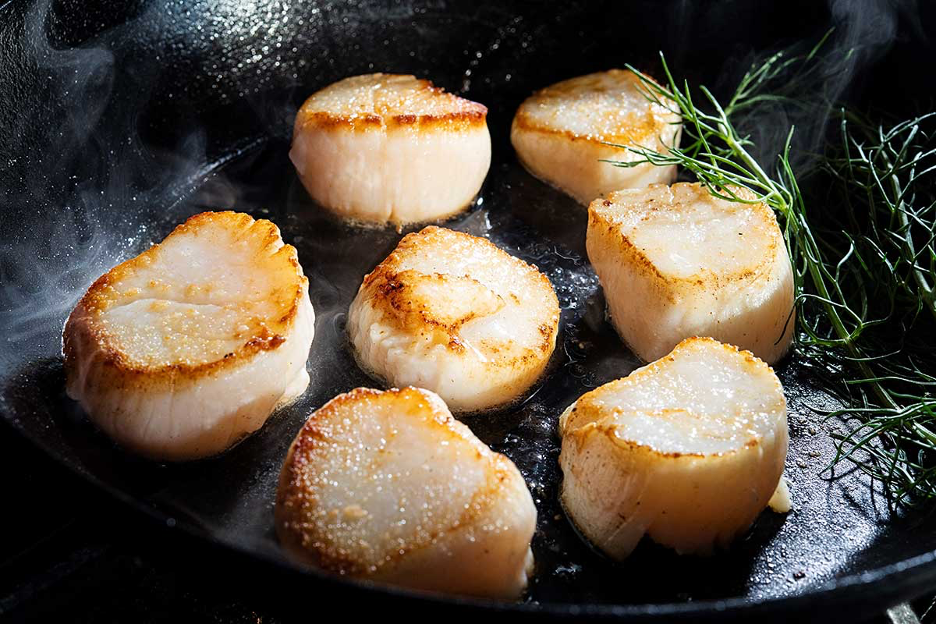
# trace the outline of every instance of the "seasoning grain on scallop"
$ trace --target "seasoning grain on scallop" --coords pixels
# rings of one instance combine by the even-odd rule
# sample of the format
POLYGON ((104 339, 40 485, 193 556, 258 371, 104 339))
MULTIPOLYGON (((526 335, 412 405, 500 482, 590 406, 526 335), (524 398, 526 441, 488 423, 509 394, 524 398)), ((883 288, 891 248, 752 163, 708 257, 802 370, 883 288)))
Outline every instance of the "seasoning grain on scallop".
POLYGON ((593 544, 614 559, 626 559, 643 536, 683 554, 709 554, 717 547, 726 547, 749 527, 779 489, 775 502, 779 506, 787 489, 781 478, 788 446, 786 405, 781 384, 768 365, 747 352, 705 337, 684 340, 668 356, 583 395, 560 416, 562 487, 562 504, 576 525, 593 544))
POLYGON ((479 191, 490 165, 491 147, 484 106, 448 93, 412 76, 377 73, 347 78, 322 89, 307 99, 297 114, 290 157, 302 182, 315 201, 342 217, 359 222, 404 224, 440 220, 466 209, 479 191))
POLYGON ((314 313, 308 294, 308 283, 292 246, 284 245, 275 224, 232 211, 194 215, 156 246, 110 270, 92 285, 68 318, 63 335, 68 395, 80 402, 94 423, 126 449, 157 459, 188 460, 218 454, 263 425, 276 405, 298 396, 310 382, 305 366, 314 331, 314 313))
POLYGON ((413 588, 457 594, 512 599, 522 594, 533 564, 530 542, 536 525, 536 510, 521 474, 507 457, 490 451, 465 425, 453 419, 444 402, 432 392, 414 388, 384 391, 360 388, 336 397, 311 415, 291 446, 281 472, 275 508, 276 529, 283 547, 301 560, 333 572, 413 588))
POLYGON ((497 407, 521 397, 541 376, 554 349, 558 330, 559 310, 557 298, 548 279, 535 268, 501 250, 486 239, 433 226, 405 236, 394 251, 365 278, 350 308, 347 328, 361 366, 395 387, 410 385, 436 391, 454 411, 474 411, 497 407))
POLYGON ((675 166, 660 167, 644 164, 629 168, 616 167, 602 160, 633 161, 639 157, 625 149, 608 144, 647 148, 664 153, 671 147, 678 144, 681 128, 679 115, 658 104, 651 103, 642 89, 640 79, 631 71, 613 69, 563 81, 536 92, 522 103, 515 115, 511 131, 511 140, 521 162, 532 174, 555 186, 585 205, 598 197, 619 189, 644 187, 653 183, 673 181, 676 174, 675 166))
POLYGON ((590 204, 586 244, 588 256, 602 284, 611 320, 621 337, 642 360, 651 361, 663 356, 685 337, 706 336, 749 350, 770 364, 781 358, 791 344, 794 325, 794 287, 792 269, 784 240, 773 212, 745 188, 727 189, 748 203, 717 199, 701 184, 682 183, 619 191, 590 204))

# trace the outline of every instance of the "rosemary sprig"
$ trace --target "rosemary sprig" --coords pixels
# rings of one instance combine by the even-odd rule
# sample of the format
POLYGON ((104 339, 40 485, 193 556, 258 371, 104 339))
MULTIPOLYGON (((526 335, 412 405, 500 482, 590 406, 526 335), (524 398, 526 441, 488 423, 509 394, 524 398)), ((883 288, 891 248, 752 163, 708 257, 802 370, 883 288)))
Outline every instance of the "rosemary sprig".
POLYGON ((823 171, 834 183, 821 213, 813 196, 808 206, 791 162, 792 126, 772 165, 764 166, 751 154, 757 146, 737 129, 755 118, 761 105, 817 106, 797 99, 786 86, 817 71, 814 59, 821 43, 802 57, 778 53, 748 71, 724 106, 705 86, 693 90, 687 82, 677 83, 661 54, 665 80, 661 85, 630 66, 652 102, 679 114, 683 123, 683 143, 663 151, 623 145, 638 158, 613 164, 627 168, 647 163, 661 166, 676 165, 693 174, 714 195, 733 202, 750 202, 731 190, 732 185, 746 187, 777 213, 794 268, 797 316, 795 350, 829 392, 839 399, 842 408, 828 414, 846 423, 846 432, 832 432, 837 455, 830 467, 847 460, 884 484, 894 503, 913 504, 936 499, 936 401, 936 379, 924 370, 934 370, 929 336, 936 318, 936 199, 931 178, 936 175, 936 144, 924 125, 936 120, 931 114, 883 129, 842 112, 839 147, 825 158, 823 171))

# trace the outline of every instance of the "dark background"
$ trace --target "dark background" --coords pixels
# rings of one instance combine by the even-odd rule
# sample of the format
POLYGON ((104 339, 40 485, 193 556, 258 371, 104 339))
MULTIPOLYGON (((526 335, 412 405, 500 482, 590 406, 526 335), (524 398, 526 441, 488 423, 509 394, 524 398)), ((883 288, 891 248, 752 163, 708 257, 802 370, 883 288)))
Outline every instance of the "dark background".
MULTIPOLYGON (((76 288, 109 267, 107 255, 85 253, 101 243, 132 251, 141 240, 99 239, 100 230, 137 235, 123 215, 163 215, 202 183, 198 173, 242 144, 245 149, 264 137, 287 140, 295 108, 311 90, 348 75, 373 71, 412 72, 481 102, 501 101, 488 118, 492 128, 505 128, 516 105, 537 85, 630 62, 659 77, 656 50, 663 50, 675 72, 725 93, 750 61, 789 45, 803 49, 834 25, 831 51, 858 48, 847 62, 830 53, 827 76, 812 95, 848 100, 862 108, 899 116, 932 109, 936 69, 933 59, 934 3, 858 2, 496 2, 170 2, 140 0, 116 2, 58 0, 54 2, 0 2, 0 328, 29 334, 47 309, 65 306, 76 288), (47 240, 48 245, 30 249, 36 260, 23 263, 17 240, 47 240), (542 60, 520 77, 514 68, 531 54, 542 60), (304 50, 324 47, 329 53, 309 57, 304 50), (63 229, 74 246, 58 247, 63 229), (482 51, 465 40, 490 42, 482 51)), ((0 422, 0 472, 9 484, 4 508, 7 527, 0 551, 0 613, 14 619, 88 621, 289 621, 317 617, 322 604, 340 602, 349 612, 367 610, 371 598, 275 573, 147 518, 96 489, 37 450, 5 421, 0 422)), ((825 119, 796 119, 806 147, 822 145, 825 119)), ((767 146, 781 134, 775 126, 750 129, 767 146)), ((510 153, 506 132, 493 134, 495 152, 510 153)), ((0 349, 2 367, 21 355, 0 349)), ((930 602, 925 595, 915 606, 919 614, 930 602)), ((16 348, 42 350, 19 339, 16 348)))

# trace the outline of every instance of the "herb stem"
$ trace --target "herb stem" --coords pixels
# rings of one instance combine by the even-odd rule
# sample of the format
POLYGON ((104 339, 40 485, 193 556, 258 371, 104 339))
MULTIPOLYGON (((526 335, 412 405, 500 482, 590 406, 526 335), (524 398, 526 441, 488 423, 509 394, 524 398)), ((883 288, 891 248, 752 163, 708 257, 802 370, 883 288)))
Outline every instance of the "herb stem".
MULTIPOLYGON (((907 208, 903 200, 903 192, 898 177, 895 173, 889 176, 891 186, 897 201, 897 215, 903 235, 903 242, 910 263, 912 275, 917 284, 921 296, 931 315, 936 321, 936 295, 932 286, 927 281, 923 270, 918 263, 918 256, 913 242, 911 225, 907 213, 907 208)), ((887 161, 886 153, 883 158, 887 161)))
MULTIPOLYGON (((654 149, 631 145, 616 145, 639 157, 613 164, 623 167, 676 165, 694 176, 713 196, 733 202, 752 203, 733 189, 744 187, 777 213, 794 271, 797 353, 815 374, 816 383, 839 401, 840 407, 826 417, 838 417, 849 427, 845 432, 831 431, 836 453, 830 467, 845 459, 884 484, 895 503, 912 504, 936 499, 936 399, 932 394, 936 378, 921 370, 920 361, 933 362, 931 340, 936 311, 936 194, 929 180, 936 176, 936 134, 923 131, 922 122, 936 123, 936 112, 886 128, 859 122, 849 125, 855 114, 842 110, 841 145, 821 157, 822 170, 831 175, 830 183, 808 188, 828 191, 830 205, 838 208, 810 214, 791 162, 792 126, 771 172, 752 155, 752 139, 738 132, 735 116, 740 110, 748 121, 755 118, 763 105, 793 105, 808 112, 814 105, 795 98, 810 90, 795 83, 797 76, 821 79, 812 68, 797 67, 813 59, 815 49, 808 56, 789 58, 780 52, 747 72, 725 108, 705 86, 694 92, 687 82, 677 83, 661 54, 666 79, 661 85, 633 68, 649 100, 682 117, 683 144, 654 149), (698 108, 692 93, 701 93, 706 110, 698 108), (768 87, 778 85, 778 93, 765 92, 768 87)), ((826 115, 830 109, 823 104, 817 114, 826 115)))

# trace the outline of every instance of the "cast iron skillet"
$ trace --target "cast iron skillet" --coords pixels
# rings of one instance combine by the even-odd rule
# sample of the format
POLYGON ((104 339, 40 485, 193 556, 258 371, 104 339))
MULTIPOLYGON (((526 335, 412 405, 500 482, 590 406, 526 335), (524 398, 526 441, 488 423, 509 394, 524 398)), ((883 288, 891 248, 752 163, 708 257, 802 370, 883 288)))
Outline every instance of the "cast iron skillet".
MULTIPOLYGON (((276 571, 303 595, 345 597, 344 606, 385 604, 423 611, 443 611, 453 605, 512 618, 529 615, 655 618, 753 616, 781 619, 867 614, 936 586, 936 528, 929 516, 892 513, 880 492, 854 471, 819 477, 832 452, 825 425, 808 407, 829 405, 796 360, 777 367, 789 397, 792 446, 786 472, 793 485, 795 510, 786 518, 766 511, 735 548, 712 558, 681 558, 646 543, 622 566, 607 561, 580 542, 557 505, 558 482, 556 420, 560 410, 587 389, 626 374, 638 364, 603 320, 603 299, 584 252, 584 211, 522 170, 509 146, 508 129, 514 109, 532 90, 560 79, 630 62, 658 73, 657 50, 664 50, 677 72, 717 87, 731 84, 752 54, 824 32, 832 18, 818 3, 585 3, 315 2, 138 0, 115 2, 61 0, 0 5, 0 245, 0 415, 16 431, 95 484, 153 517, 239 556, 248 575, 276 571), (374 383, 355 366, 344 335, 345 312, 363 276, 391 250, 402 234, 391 230, 353 230, 330 219, 307 198, 286 157, 294 110, 310 92, 344 76, 381 70, 417 74, 487 105, 494 149, 491 171, 475 207, 445 225, 490 238, 503 248, 539 266, 556 287, 563 310, 559 345, 543 384, 521 406, 493 416, 464 419, 481 438, 516 461, 529 484, 539 511, 536 576, 523 603, 499 603, 432 596, 335 579, 296 566, 282 555, 273 534, 271 509, 275 480, 287 447, 309 412, 342 390, 374 383), (159 465, 138 460, 113 447, 64 395, 60 335, 65 316, 91 281, 113 265, 159 240, 189 214, 226 207, 272 219, 301 254, 318 320, 309 362, 312 384, 299 403, 277 414, 261 431, 221 457, 185 465, 159 465)), ((873 94, 883 75, 891 88, 905 77, 931 84, 907 62, 923 48, 911 38, 890 48, 886 18, 899 20, 900 30, 915 20, 881 14, 874 26, 884 60, 855 75, 873 94)), ((891 106, 917 101, 921 94, 902 86, 891 106)))

